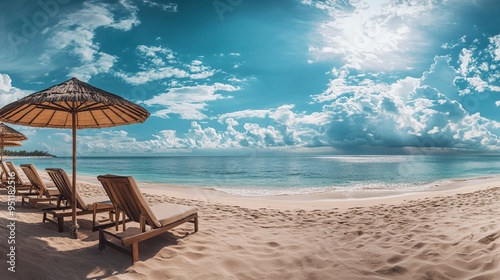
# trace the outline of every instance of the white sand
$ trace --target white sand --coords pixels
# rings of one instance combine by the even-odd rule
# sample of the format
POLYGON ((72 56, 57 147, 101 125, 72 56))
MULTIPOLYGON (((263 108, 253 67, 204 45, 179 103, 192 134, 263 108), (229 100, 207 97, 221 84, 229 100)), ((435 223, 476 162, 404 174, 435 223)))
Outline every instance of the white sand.
MULTIPOLYGON (((6 190, 0 191, 0 249, 0 279, 152 279, 432 279, 500 279, 500 177, 473 180, 456 181, 440 190, 405 194, 392 193, 388 196, 366 197, 360 193, 329 193, 299 196, 255 197, 233 196, 214 191, 143 184, 142 189, 151 205, 165 201, 199 206, 200 232, 191 235, 193 225, 185 224, 167 233, 140 243, 140 261, 132 266, 130 257, 108 247, 102 254, 97 250, 98 234, 91 232, 91 215, 79 217, 81 240, 70 239, 67 230, 68 220, 65 233, 58 233, 55 225, 48 223, 42 224, 42 211, 28 207, 21 207, 19 197, 16 209, 16 273, 7 272, 8 233, 6 190)), ((87 195, 103 194, 103 190, 94 179, 80 178, 88 183, 79 184, 79 190, 87 195)))

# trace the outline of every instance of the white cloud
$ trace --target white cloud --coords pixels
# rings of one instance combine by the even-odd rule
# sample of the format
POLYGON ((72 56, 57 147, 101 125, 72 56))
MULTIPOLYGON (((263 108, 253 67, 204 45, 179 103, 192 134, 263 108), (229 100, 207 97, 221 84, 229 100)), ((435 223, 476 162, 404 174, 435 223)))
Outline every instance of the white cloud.
POLYGON ((142 2, 150 7, 155 8, 157 7, 164 11, 169 12, 178 12, 178 4, 170 2, 168 3, 160 3, 149 0, 142 0, 142 2))
MULTIPOLYGON (((217 130, 209 125, 205 126, 193 120, 189 129, 184 135, 177 135, 177 132, 173 130, 162 130, 153 135, 151 140, 139 141, 122 130, 101 131, 91 135, 79 135, 78 140, 78 152, 82 154, 133 153, 144 153, 155 152, 153 153, 188 152, 197 149, 228 149, 282 147, 291 147, 303 144, 302 140, 294 130, 277 125, 260 126, 259 124, 247 122, 241 125, 235 119, 229 118, 225 120, 226 129, 217 130)), ((68 146, 66 150, 70 150, 71 138, 70 133, 58 133, 51 134, 52 139, 57 142, 62 141, 58 146, 68 146)))
POLYGON ((77 143, 78 147, 77 149, 78 153, 85 154, 120 153, 138 153, 151 150, 146 144, 146 142, 138 141, 133 137, 130 137, 126 131, 122 130, 112 130, 108 131, 103 131, 89 135, 79 135, 77 143))
POLYGON ((466 43, 466 35, 463 35, 457 42, 449 43, 444 43, 441 47, 441 48, 446 49, 452 49, 461 46, 466 43))
MULTIPOLYGON (((141 45, 137 46, 137 51, 143 56, 147 59, 151 59, 151 62, 156 65, 161 66, 165 65, 165 59, 170 63, 175 63, 175 53, 170 49, 165 47, 159 46, 152 46, 141 45)), ((143 68, 147 68, 149 66, 144 64, 143 68)))
POLYGON ((193 60, 189 66, 190 72, 191 72, 190 77, 192 79, 205 79, 214 75, 216 71, 216 70, 210 68, 210 67, 203 65, 203 62, 200 60, 193 60))
POLYGON ((154 139, 146 141, 147 146, 151 148, 152 151, 158 152, 165 151, 173 149, 181 149, 187 147, 186 143, 187 143, 185 139, 177 138, 175 130, 161 130, 158 135, 153 135, 154 139))
POLYGON ((279 129, 273 126, 269 126, 263 127, 254 123, 246 123, 241 127, 239 132, 233 127, 239 124, 233 120, 228 120, 226 129, 219 131, 210 126, 204 127, 196 121, 192 121, 189 129, 185 135, 177 136, 177 132, 173 130, 162 130, 157 134, 153 135, 154 139, 145 141, 138 141, 134 138, 130 137, 125 131, 116 131, 102 132, 91 137, 89 136, 79 137, 79 149, 84 153, 98 153, 121 152, 127 152, 126 148, 130 145, 134 145, 134 150, 129 152, 153 152, 157 153, 179 151, 190 151, 198 149, 228 149, 281 147, 292 146, 300 144, 300 139, 295 139, 292 132, 284 133, 279 129), (95 141, 91 140, 95 137, 95 141))
POLYGON ((328 89, 321 94, 312 96, 315 102, 324 102, 334 100, 341 96, 346 94, 358 92, 366 94, 369 94, 373 92, 381 92, 389 90, 388 86, 384 84, 376 83, 372 80, 368 79, 365 79, 359 82, 353 83, 346 83, 346 79, 349 75, 349 71, 343 70, 339 73, 337 78, 330 80, 328 89))
POLYGON ((58 132, 51 134, 51 138, 61 138, 61 140, 67 143, 71 143, 72 141, 72 137, 69 133, 65 133, 58 132))
POLYGON ((488 49, 495 61, 496 61, 500 60, 500 34, 498 35, 492 36, 490 39, 489 37, 490 45, 488 48, 488 49))
POLYGON ((116 57, 101 51, 99 46, 94 37, 97 29, 102 28, 112 28, 123 31, 128 31, 132 28, 140 23, 137 15, 138 9, 132 4, 125 0, 121 0, 118 5, 105 4, 97 1, 92 1, 83 3, 83 7, 77 12, 71 13, 65 16, 60 22, 50 29, 45 29, 42 33, 50 36, 47 42, 47 50, 42 56, 43 63, 49 63, 56 57, 63 55, 70 54, 77 58, 81 65, 75 67, 70 70, 69 76, 75 76, 87 82, 94 75, 105 72, 109 72, 116 60, 116 57), (116 12, 124 12, 128 15, 124 17, 116 19, 114 13, 116 12))
POLYGON ((17 100, 26 96, 31 93, 32 93, 32 91, 22 90, 13 86, 12 85, 12 80, 8 74, 4 74, 0 73, 0 107, 2 107, 17 100))
POLYGON ((474 61, 472 61, 472 51, 469 50, 465 48, 463 48, 461 53, 459 56, 459 61, 461 62, 460 66, 460 70, 461 74, 465 76, 466 75, 469 73, 470 69, 469 68, 469 64, 474 61))
POLYGON ((84 81, 88 81, 93 76, 100 73, 106 73, 110 71, 116 61, 116 57, 103 52, 99 52, 94 56, 95 60, 72 69, 71 70, 68 76, 76 77, 84 81))
POLYGON ((223 114, 218 117, 219 123, 224 123, 228 124, 228 130, 235 140, 245 146, 259 147, 270 146, 282 146, 309 145, 320 132, 323 126, 331 123, 331 114, 328 112, 313 112, 309 114, 304 112, 298 113, 294 112, 295 105, 291 104, 287 104, 271 109, 252 110, 250 109, 223 114), (253 122, 260 122, 259 119, 264 119, 272 124, 266 127, 262 127, 258 124, 253 122), (242 127, 235 128, 239 123, 234 119, 246 120, 242 127))
POLYGON ((153 81, 160 80, 168 78, 185 78, 189 76, 189 73, 183 70, 169 66, 161 67, 144 71, 140 71, 132 75, 127 74, 122 72, 119 72, 114 75, 121 78, 128 83, 136 85, 141 84, 147 83, 153 81))
MULTIPOLYGON (((123 130, 110 130, 106 131, 100 131, 91 135, 79 135, 77 143, 77 152, 82 155, 101 154, 123 154, 146 153, 177 152, 187 151, 191 147, 188 138, 180 138, 176 136, 176 132, 172 130, 161 130, 157 135, 152 135, 153 139, 150 140, 140 141, 135 138, 130 136, 129 133, 123 130)), ((50 137, 51 140, 58 143, 58 149, 53 149, 54 145, 46 145, 51 152, 55 152, 59 154, 71 150, 71 144, 72 142, 70 133, 53 133, 50 137)))
POLYGON ((463 48, 459 56, 459 61, 460 65, 459 72, 461 77, 456 79, 455 84, 460 87, 460 94, 465 95, 487 92, 500 92, 500 86, 497 85, 500 78, 500 70, 495 62, 496 61, 500 60, 499 53, 500 55, 500 34, 492 37, 487 38, 488 44, 486 48, 482 48, 479 40, 475 39, 471 45, 463 48))
POLYGON ((202 65, 203 62, 200 60, 193 60, 191 64, 191 65, 195 66, 199 66, 202 65))
POLYGON ((239 90, 241 88, 226 84, 216 83, 213 85, 207 85, 187 86, 169 89, 167 93, 163 93, 143 102, 145 105, 152 106, 158 105, 166 108, 153 113, 153 116, 168 118, 170 114, 178 114, 182 119, 201 120, 208 117, 203 112, 208 104, 208 102, 230 97, 217 93, 221 91, 230 92, 239 90))
POLYGON ((117 20, 113 20, 113 21, 109 26, 116 29, 120 30, 127 31, 131 30, 134 26, 140 25, 140 21, 137 15, 139 9, 128 0, 119 0, 119 2, 122 7, 116 8, 114 8, 121 11, 123 7, 127 13, 129 13, 128 17, 121 18, 117 20))
POLYGON ((311 45, 310 52, 318 60, 330 57, 339 57, 344 60, 345 66, 357 69, 374 69, 378 70, 395 69, 405 69, 416 61, 412 54, 429 44, 429 39, 419 30, 422 25, 432 25, 436 21, 429 14, 435 7, 432 1, 361 1, 315 1, 301 1, 307 5, 311 5, 326 12, 331 18, 320 24, 317 31, 320 38, 318 43, 311 45))
POLYGON ((475 90, 478 92, 484 92, 484 90, 488 88, 488 83, 484 81, 479 77, 475 76, 477 77, 467 78, 467 80, 474 89, 475 90))
MULTIPOLYGON (((426 147, 430 146, 437 147, 471 149, 485 149, 496 150, 500 142, 498 133, 500 124, 493 120, 482 117, 479 113, 469 114, 464 108, 462 97, 456 94, 456 87, 448 85, 462 73, 471 71, 456 71, 451 66, 449 57, 436 58, 435 63, 428 72, 418 79, 410 77, 391 83, 385 83, 375 80, 365 81, 360 85, 358 77, 348 73, 340 74, 330 82, 329 88, 323 93, 311 97, 315 102, 324 103, 323 110, 330 113, 330 120, 321 142, 337 147, 358 147, 362 146, 375 147, 426 147)), ((471 83, 476 90, 485 90, 484 81, 471 79, 471 83)), ((466 66, 462 63, 462 69, 470 69, 473 62, 466 66)), ((462 61, 474 61, 463 57, 462 61)))
POLYGON ((329 114, 324 112, 313 112, 310 114, 300 113, 296 113, 292 111, 296 106, 292 104, 287 104, 271 109, 249 109, 223 114, 218 117, 218 122, 223 123, 229 119, 233 120, 236 119, 261 119, 268 118, 276 123, 276 124, 289 126, 302 125, 315 125, 319 126, 327 124, 329 121, 329 114))
POLYGON ((128 83, 136 85, 143 84, 154 81, 172 78, 196 80, 206 79, 213 76, 218 71, 202 64, 204 63, 200 60, 194 60, 189 63, 183 63, 177 58, 175 53, 171 49, 160 46, 152 46, 138 45, 137 50, 142 61, 139 63, 141 71, 134 73, 126 73, 122 71, 115 73, 116 76, 121 78, 128 83))
POLYGON ((5 74, 0 74, 0 91, 7 92, 8 92, 11 90, 12 86, 12 81, 9 75, 5 74))
POLYGON ((206 128, 202 128, 197 122, 193 121, 189 130, 186 136, 188 143, 189 148, 199 148, 208 149, 221 148, 221 141, 223 138, 222 134, 218 133, 214 128, 210 127, 206 128))
POLYGON ((249 109, 245 110, 222 114, 219 118, 219 122, 224 122, 224 120, 229 119, 253 118, 265 118, 269 112, 271 110, 259 110, 249 109))
POLYGON ((208 70, 210 71, 205 71, 197 73, 191 74, 189 76, 191 79, 196 80, 205 79, 210 77, 214 75, 216 71, 214 70, 208 70))
POLYGON ((263 127, 255 123, 246 123, 241 127, 237 131, 234 127, 240 125, 231 118, 226 121, 227 127, 225 131, 217 131, 211 127, 204 128, 196 122, 192 122, 191 127, 186 135, 184 142, 186 148, 208 149, 227 148, 240 148, 247 147, 254 148, 277 147, 283 147, 289 145, 295 145, 300 143, 300 139, 294 137, 293 133, 284 131, 285 133, 280 129, 270 125, 263 127))

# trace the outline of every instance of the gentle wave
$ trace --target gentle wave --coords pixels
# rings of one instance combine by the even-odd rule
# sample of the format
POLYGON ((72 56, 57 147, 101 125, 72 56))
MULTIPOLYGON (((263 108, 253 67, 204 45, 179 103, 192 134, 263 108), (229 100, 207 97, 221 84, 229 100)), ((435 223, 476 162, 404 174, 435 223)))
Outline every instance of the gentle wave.
MULTIPOLYGON (((298 195, 313 194, 329 192, 343 192, 341 193, 360 191, 384 191, 407 192, 413 192, 426 191, 449 183, 454 180, 441 180, 428 183, 402 183, 398 184, 384 183, 373 183, 359 184, 359 183, 347 185, 337 186, 314 187, 292 188, 266 188, 244 187, 235 188, 227 187, 209 187, 211 189, 233 195, 248 196, 271 196, 294 195, 298 195)), ((480 179, 478 178, 472 178, 470 179, 465 179, 463 180, 480 179)))
POLYGON ((413 160, 408 156, 320 156, 315 158, 322 159, 331 160, 348 163, 388 163, 407 162, 413 160))

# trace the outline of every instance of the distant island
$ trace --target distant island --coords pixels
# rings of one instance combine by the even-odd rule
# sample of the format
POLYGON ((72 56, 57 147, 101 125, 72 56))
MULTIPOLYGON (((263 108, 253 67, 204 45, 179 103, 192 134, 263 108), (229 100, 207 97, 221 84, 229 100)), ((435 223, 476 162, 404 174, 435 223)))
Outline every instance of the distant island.
POLYGON ((36 150, 34 151, 24 151, 26 150, 14 151, 4 150, 3 156, 22 157, 55 157, 57 156, 47 153, 49 152, 36 150))

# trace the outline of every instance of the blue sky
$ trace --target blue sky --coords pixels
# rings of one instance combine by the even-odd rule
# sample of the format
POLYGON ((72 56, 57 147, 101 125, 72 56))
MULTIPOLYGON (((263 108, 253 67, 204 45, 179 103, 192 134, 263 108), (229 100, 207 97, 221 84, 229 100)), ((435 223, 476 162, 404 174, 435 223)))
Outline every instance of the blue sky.
MULTIPOLYGON (((250 152, 356 154, 445 152, 450 153, 477 152, 498 153, 500 144, 500 2, 494 0, 474 1, 412 1, 284 0, 276 1, 254 0, 190 0, 176 1, 124 0, 120 1, 28 0, 0 2, 0 35, 0 106, 5 105, 31 93, 75 77, 140 104, 151 112, 151 116, 144 124, 78 131, 78 151, 80 156, 103 155, 197 154, 202 153, 243 154, 250 152)), ((30 138, 21 149, 45 150, 60 156, 69 155, 71 150, 70 130, 38 129, 12 125, 30 138)))

